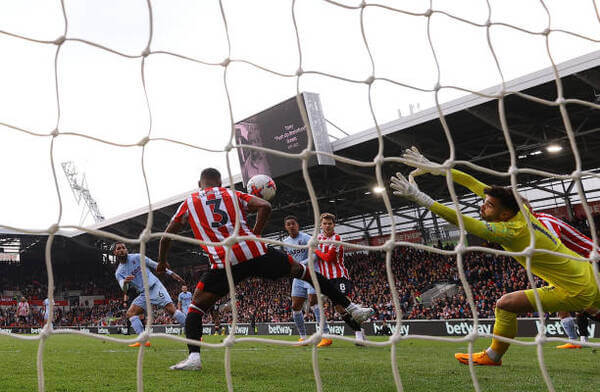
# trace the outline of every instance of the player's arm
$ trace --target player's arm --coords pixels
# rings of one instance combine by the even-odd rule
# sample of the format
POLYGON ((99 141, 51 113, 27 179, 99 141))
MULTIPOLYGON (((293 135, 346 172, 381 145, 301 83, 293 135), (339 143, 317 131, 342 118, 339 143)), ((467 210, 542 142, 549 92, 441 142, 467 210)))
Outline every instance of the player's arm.
POLYGON ((484 190, 490 186, 478 180, 472 176, 456 169, 452 169, 452 177, 454 182, 467 188, 472 192, 482 198, 485 198, 484 190))
POLYGON ((254 227, 252 230, 253 234, 259 235, 261 234, 270 216, 272 209, 270 202, 257 197, 251 196, 247 201, 247 205, 248 211, 257 213, 256 220, 254 227))
POLYGON ((315 253, 317 257, 322 260, 329 263, 333 263, 337 262, 338 258, 338 253, 341 249, 341 246, 339 249, 337 245, 331 245, 327 253, 325 253, 318 249, 315 249, 315 253))
MULTIPOLYGON (((164 271, 166 274, 170 276, 175 280, 181 283, 185 283, 185 280, 182 278, 176 273, 167 267, 164 271)), ((158 263, 146 257, 146 265, 155 270, 159 273, 157 269, 158 265, 158 263)))
MULTIPOLYGON (((466 231, 483 239, 501 244, 509 242, 512 238, 511 231, 504 222, 486 222, 461 214, 466 231)), ((455 225, 458 226, 458 220, 457 213, 454 209, 436 202, 434 202, 429 209, 434 213, 455 225)))
MULTIPOLYGON (((412 148, 405 150, 402 156, 405 160, 406 165, 418 168, 411 173, 411 176, 417 176, 427 173, 435 175, 446 175, 446 171, 438 164, 429 160, 420 153, 417 148, 413 146, 412 148)), ((488 186, 470 175, 456 169, 451 169, 452 177, 454 182, 467 188, 481 198, 485 198, 484 191, 488 186)))
POLYGON ((124 276, 120 274, 118 275, 117 276, 117 280, 120 286, 122 291, 125 293, 128 291, 129 287, 129 283, 134 279, 133 275, 124 276))
MULTIPOLYGON (((397 173, 391 180, 391 187, 394 191, 395 195, 409 199, 429 209, 429 210, 445 219, 451 223, 458 225, 458 213, 452 208, 448 207, 436 202, 427 195, 419 190, 416 186, 409 183, 401 173, 397 173)), ((468 232, 484 239, 502 244, 508 242, 512 237, 511 232, 504 222, 490 223, 484 222, 462 214, 461 213, 465 227, 468 232)))
MULTIPOLYGON (((158 263, 156 267, 157 273, 161 273, 166 271, 169 266, 167 262, 167 256, 170 246, 171 242, 171 238, 163 235, 159 243, 159 250, 158 263)), ((180 232, 183 228, 183 224, 177 219, 172 219, 165 231, 167 233, 176 234, 180 232)))

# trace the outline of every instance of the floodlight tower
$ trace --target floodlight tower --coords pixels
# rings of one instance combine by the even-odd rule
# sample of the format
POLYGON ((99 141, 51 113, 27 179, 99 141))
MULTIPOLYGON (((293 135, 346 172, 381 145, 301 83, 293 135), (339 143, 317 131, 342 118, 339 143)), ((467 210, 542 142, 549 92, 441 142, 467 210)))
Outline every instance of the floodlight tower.
POLYGON ((96 202, 91 195, 87 185, 87 181, 84 172, 79 180, 78 176, 79 174, 75 164, 71 161, 67 161, 61 163, 64 172, 78 205, 83 200, 85 202, 80 220, 80 225, 82 225, 90 212, 96 223, 103 221, 105 219, 103 215, 100 211, 96 202))

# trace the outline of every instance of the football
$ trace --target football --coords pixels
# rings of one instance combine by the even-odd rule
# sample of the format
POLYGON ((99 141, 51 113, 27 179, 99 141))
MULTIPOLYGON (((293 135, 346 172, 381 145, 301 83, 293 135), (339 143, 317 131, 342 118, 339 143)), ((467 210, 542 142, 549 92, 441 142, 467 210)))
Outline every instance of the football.
POLYGON ((246 187, 248 193, 261 198, 268 201, 274 197, 276 193, 276 186, 274 180, 270 177, 263 174, 258 174, 249 179, 246 187))

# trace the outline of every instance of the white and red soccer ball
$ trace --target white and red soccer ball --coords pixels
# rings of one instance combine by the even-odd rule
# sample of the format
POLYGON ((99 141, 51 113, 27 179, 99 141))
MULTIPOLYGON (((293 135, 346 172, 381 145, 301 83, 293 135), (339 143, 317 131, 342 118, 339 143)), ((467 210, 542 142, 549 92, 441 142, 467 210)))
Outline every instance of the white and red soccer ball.
POLYGON ((246 187, 249 194, 256 196, 268 201, 274 197, 276 193, 276 185, 273 179, 268 176, 263 174, 259 174, 254 176, 248 180, 246 187))

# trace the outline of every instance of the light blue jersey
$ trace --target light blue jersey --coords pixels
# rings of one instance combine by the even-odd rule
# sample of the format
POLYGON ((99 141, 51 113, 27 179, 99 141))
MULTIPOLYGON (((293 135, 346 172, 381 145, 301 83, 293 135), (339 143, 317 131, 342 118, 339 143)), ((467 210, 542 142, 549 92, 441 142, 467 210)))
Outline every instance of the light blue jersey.
MULTIPOLYGON (((308 248, 302 249, 298 248, 286 247, 284 245, 284 250, 297 262, 305 265, 308 261, 308 248)), ((312 236, 302 232, 298 232, 300 233, 294 239, 290 236, 287 237, 282 241, 287 244, 302 245, 307 245, 312 236)))
POLYGON ((178 297, 178 301, 181 305, 181 310, 183 313, 187 315, 187 312, 192 300, 192 293, 188 291, 186 292, 181 292, 178 297))
POLYGON ((49 300, 47 297, 43 302, 43 307, 42 311, 44 318, 44 320, 46 320, 48 319, 49 311, 49 300))
MULTIPOLYGON (((130 275, 134 275, 134 279, 129 283, 141 294, 144 290, 142 274, 140 262, 140 254, 127 254, 127 261, 119 264, 115 272, 115 276, 122 289, 125 282, 125 278, 130 275)), ((152 272, 148 270, 148 286, 151 287, 155 284, 160 281, 152 272)), ((156 262, 146 257, 146 266, 152 269, 156 270, 157 264, 156 262)), ((168 274, 171 271, 167 271, 168 274)))

